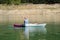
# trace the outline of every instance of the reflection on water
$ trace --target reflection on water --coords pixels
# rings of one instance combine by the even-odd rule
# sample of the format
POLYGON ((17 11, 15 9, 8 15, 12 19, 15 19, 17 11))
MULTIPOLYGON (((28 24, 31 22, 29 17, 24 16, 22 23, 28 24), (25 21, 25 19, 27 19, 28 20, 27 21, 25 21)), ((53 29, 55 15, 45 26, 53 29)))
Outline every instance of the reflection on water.
POLYGON ((35 28, 34 32, 32 29, 33 32, 29 32, 29 39, 32 40, 43 40, 44 39, 45 40, 46 34, 47 31, 43 29, 45 28, 40 27, 33 27, 35 28))
MULTIPOLYGON (((47 29, 45 31, 43 31, 41 27, 34 27, 36 26, 32 27, 31 27, 33 32, 30 32, 30 29, 29 32, 29 40, 60 40, 60 30, 59 32, 60 28, 60 25, 58 24, 59 25, 55 24, 47 24, 45 28, 47 29), (47 33, 45 34, 42 33, 46 31, 47 30, 47 33), (33 30, 34 28, 34 32, 33 30)), ((17 36, 17 39, 15 40, 28 40, 25 35, 24 32, 25 32, 25 28, 21 28, 19 29, 14 29, 15 32, 17 36)))
POLYGON ((29 37, 29 40, 35 40, 36 38, 36 40, 40 39, 44 36, 45 36, 47 32, 46 27, 45 29, 46 24, 26 24, 25 30, 25 34, 28 40, 29 37))

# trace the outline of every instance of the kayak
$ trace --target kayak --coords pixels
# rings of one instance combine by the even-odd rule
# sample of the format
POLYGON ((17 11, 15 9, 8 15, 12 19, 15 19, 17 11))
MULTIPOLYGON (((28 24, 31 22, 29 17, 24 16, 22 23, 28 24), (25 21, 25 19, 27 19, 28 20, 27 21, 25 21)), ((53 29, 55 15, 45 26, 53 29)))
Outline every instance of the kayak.
POLYGON ((24 24, 15 24, 12 26, 17 27, 25 27, 24 24))

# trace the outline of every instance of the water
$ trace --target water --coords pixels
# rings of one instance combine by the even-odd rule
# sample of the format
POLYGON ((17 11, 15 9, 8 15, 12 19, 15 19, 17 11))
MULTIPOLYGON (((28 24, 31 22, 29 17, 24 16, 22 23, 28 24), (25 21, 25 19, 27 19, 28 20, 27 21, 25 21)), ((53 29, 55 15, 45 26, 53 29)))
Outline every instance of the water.
MULTIPOLYGON (((46 35, 39 34, 42 33, 36 30, 35 32, 32 32, 34 33, 29 32, 29 39, 30 40, 60 40, 60 24, 56 24, 52 23, 53 24, 47 24, 46 27, 47 32, 46 35)), ((25 35, 24 34, 25 28, 18 29, 14 29, 12 25, 7 26, 3 25, 0 25, 0 40, 24 40, 28 40, 28 39, 26 39, 25 35)), ((35 28, 34 26, 33 28, 35 28)), ((37 29, 38 29, 38 28, 37 27, 37 29)))
POLYGON ((48 30, 46 30, 43 28, 39 26, 35 26, 37 27, 33 27, 32 26, 33 30, 30 30, 29 35, 30 40, 41 40, 45 39, 47 31, 48 30), (35 29, 34 30, 34 28, 35 28, 35 29), (34 32, 31 32, 32 31, 34 32))

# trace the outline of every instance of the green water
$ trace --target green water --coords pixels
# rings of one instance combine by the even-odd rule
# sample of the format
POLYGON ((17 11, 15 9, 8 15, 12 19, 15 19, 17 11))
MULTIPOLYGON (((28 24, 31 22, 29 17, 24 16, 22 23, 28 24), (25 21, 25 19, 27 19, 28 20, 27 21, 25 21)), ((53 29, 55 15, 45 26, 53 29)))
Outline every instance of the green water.
POLYGON ((0 40, 20 40, 20 37, 17 35, 19 35, 19 31, 18 33, 19 29, 18 31, 14 29, 13 29, 12 25, 11 27, 7 25, 0 25, 0 40), (11 30, 11 28, 12 28, 12 29, 11 30))
MULTIPOLYGON (((25 40, 26 38, 24 36, 24 28, 22 29, 14 29, 13 26, 9 25, 0 25, 0 40, 25 40)), ((35 37, 29 36, 29 40, 60 40, 60 24, 55 24, 51 23, 53 24, 48 24, 46 25, 47 33, 46 35, 40 35, 40 33, 37 34, 36 32, 34 36, 35 37)))

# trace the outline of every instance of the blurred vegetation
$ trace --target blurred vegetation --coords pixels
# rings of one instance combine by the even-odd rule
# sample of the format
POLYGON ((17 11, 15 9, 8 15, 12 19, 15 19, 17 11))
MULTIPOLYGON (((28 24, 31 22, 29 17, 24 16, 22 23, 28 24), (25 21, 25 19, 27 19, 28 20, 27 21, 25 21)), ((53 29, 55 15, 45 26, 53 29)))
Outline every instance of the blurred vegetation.
POLYGON ((17 5, 21 3, 21 0, 0 0, 0 4, 16 4, 17 5))
MULTIPOLYGON (((28 0, 24 1, 24 2, 36 4, 49 4, 60 3, 60 0, 28 0)), ((22 0, 22 1, 23 1, 24 0, 22 0)))
POLYGON ((49 4, 60 3, 60 0, 0 0, 0 4, 13 4, 18 5, 22 3, 28 3, 39 4, 49 4))

